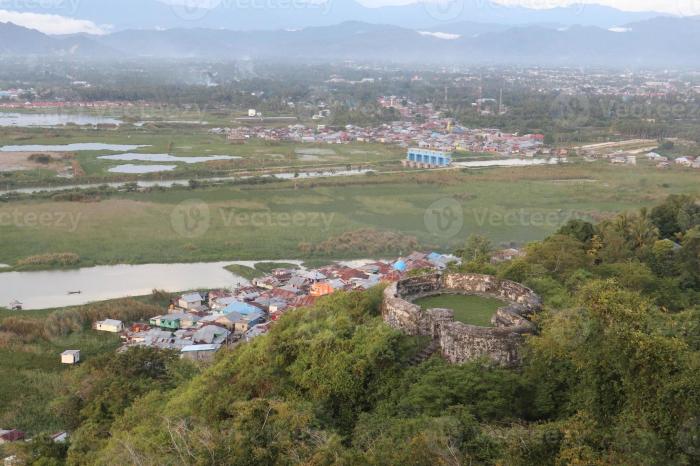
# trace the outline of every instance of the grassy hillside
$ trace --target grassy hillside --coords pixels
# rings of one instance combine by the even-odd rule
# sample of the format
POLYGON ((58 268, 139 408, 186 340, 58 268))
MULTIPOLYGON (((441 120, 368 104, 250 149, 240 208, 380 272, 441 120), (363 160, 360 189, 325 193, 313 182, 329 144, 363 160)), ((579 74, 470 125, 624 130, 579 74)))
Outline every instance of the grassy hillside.
POLYGON ((67 421, 55 412, 52 402, 78 368, 60 364, 60 353, 69 349, 81 350, 81 360, 85 363, 106 354, 113 354, 121 343, 117 335, 90 330, 92 322, 106 317, 121 318, 128 322, 142 316, 155 315, 161 312, 165 303, 156 297, 145 297, 136 299, 122 299, 69 308, 14 312, 6 310, 0 310, 0 425, 19 429, 32 434, 43 432, 53 433, 68 428, 67 421))
MULTIPOLYGON (((522 366, 515 370, 496 367, 483 360, 455 366, 436 356, 413 365, 412 359, 428 342, 424 339, 404 336, 383 323, 380 314, 381 289, 326 296, 311 307, 286 313, 266 335, 218 354, 215 362, 201 371, 172 352, 144 348, 92 357, 70 374, 60 388, 56 378, 44 394, 57 390, 51 402, 54 415, 73 433, 68 448, 52 448, 40 437, 33 443, 10 447, 23 460, 81 465, 142 464, 283 464, 400 465, 469 464, 553 465, 570 464, 612 465, 696 464, 700 408, 700 307, 700 207, 694 198, 675 196, 649 211, 621 215, 596 225, 574 220, 544 240, 528 245, 524 258, 493 266, 486 255, 467 250, 460 271, 488 273, 522 282, 540 294, 546 308, 534 318, 539 331, 524 342, 522 366)), ((53 324, 73 321, 59 312, 53 324)), ((488 241, 468 241, 487 249, 488 241)), ((14 325, 15 330, 25 327, 24 336, 34 327, 14 325)), ((44 333, 56 325, 43 325, 44 333)))

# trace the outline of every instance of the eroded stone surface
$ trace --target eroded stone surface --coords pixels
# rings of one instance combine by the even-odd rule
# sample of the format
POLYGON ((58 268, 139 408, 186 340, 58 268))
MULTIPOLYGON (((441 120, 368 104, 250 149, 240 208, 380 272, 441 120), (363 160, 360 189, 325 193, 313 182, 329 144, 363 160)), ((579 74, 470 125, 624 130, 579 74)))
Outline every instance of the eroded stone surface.
POLYGON ((430 336, 439 343, 442 355, 451 363, 462 363, 486 357, 499 365, 512 366, 516 365, 520 362, 519 350, 525 335, 533 333, 535 328, 528 317, 541 308, 541 301, 535 293, 521 284, 487 275, 473 274, 435 274, 404 279, 387 287, 384 293, 383 318, 391 326, 409 335, 423 335, 430 336), (452 311, 448 309, 429 309, 425 311, 411 302, 421 297, 446 293, 456 293, 496 297, 509 302, 507 306, 498 309, 492 318, 493 328, 480 327, 456 322, 452 311))

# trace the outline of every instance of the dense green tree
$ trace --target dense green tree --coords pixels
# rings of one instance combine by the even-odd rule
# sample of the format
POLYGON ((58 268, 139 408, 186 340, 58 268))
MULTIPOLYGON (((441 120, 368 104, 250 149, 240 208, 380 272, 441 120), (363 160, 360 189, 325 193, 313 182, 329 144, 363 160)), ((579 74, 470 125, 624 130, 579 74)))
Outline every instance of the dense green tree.
POLYGON ((586 243, 592 239, 595 234, 595 227, 589 222, 577 219, 569 221, 559 229, 558 234, 571 236, 583 243, 586 243))
POLYGON ((650 214, 650 218, 659 231, 662 238, 669 238, 674 239, 676 235, 697 225, 700 225, 700 206, 694 197, 686 195, 671 195, 661 204, 653 208, 650 214))
POLYGON ((541 242, 528 245, 527 250, 527 256, 526 260, 530 263, 542 267, 544 271, 552 276, 561 277, 567 277, 573 272, 585 266, 589 261, 584 244, 575 238, 567 235, 554 235, 541 242))
POLYGON ((466 262, 485 263, 490 259, 490 255, 493 250, 492 242, 487 238, 483 236, 474 234, 469 236, 461 253, 462 260, 466 262))

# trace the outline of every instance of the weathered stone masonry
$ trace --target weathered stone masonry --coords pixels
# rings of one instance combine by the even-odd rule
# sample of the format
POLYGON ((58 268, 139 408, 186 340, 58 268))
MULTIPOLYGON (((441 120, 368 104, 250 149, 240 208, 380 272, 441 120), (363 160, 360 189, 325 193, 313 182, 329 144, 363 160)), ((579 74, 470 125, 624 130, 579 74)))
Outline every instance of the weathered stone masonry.
POLYGON ((517 283, 487 275, 471 274, 433 274, 425 276, 408 278, 388 286, 384 293, 383 318, 389 325, 409 335, 427 335, 437 341, 444 357, 452 363, 461 363, 487 357, 499 364, 509 366, 517 365, 520 359, 519 350, 524 335, 533 333, 535 329, 528 317, 541 308, 540 299, 533 291, 517 283), (494 327, 479 327, 454 321, 453 311, 448 309, 429 309, 422 312, 421 307, 412 303, 415 299, 438 294, 457 294, 480 295, 500 298, 510 303, 498 309, 491 320, 494 327))

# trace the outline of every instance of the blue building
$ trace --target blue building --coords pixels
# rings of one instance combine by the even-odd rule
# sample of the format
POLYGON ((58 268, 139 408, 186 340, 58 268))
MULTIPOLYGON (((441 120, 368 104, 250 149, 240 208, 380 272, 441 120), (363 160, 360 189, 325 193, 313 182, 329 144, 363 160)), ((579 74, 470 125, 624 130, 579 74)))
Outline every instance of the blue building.
POLYGON ((240 301, 233 301, 224 308, 221 313, 225 315, 234 312, 238 313, 245 316, 260 312, 260 309, 250 304, 240 301))
POLYGON ((445 167, 451 165, 452 161, 452 155, 446 152, 434 150, 415 148, 408 148, 406 163, 413 166, 420 164, 437 167, 445 167))

